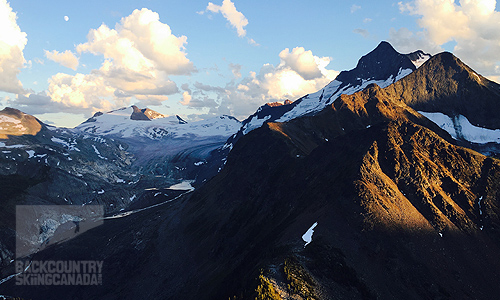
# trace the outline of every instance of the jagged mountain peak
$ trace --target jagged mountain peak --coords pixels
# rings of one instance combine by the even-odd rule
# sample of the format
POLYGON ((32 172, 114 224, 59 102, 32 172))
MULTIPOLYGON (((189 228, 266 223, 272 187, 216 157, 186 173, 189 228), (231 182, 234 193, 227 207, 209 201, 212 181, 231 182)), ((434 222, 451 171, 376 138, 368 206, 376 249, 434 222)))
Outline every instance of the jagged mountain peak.
POLYGON ((383 41, 378 44, 378 46, 367 54, 363 56, 360 58, 356 67, 361 67, 367 62, 375 63, 386 60, 389 58, 397 57, 401 54, 395 50, 393 46, 389 43, 385 41, 383 41))
MULTIPOLYGON (((166 116, 162 114, 148 108, 141 109, 134 105, 132 105, 133 112, 132 113, 130 117, 130 119, 135 120, 140 120, 149 121, 153 119, 162 118, 166 117, 166 116)), ((185 122, 184 120, 180 119, 179 122, 185 122)))
POLYGON ((416 68, 409 57, 396 51, 388 42, 383 41, 373 50, 367 54, 361 57, 357 64, 356 68, 349 71, 342 71, 335 80, 342 82, 354 82, 361 83, 363 79, 367 80, 371 79, 380 80, 385 80, 391 77, 391 75, 395 78, 397 74, 394 74, 395 70, 406 70, 414 71, 416 68))
POLYGON ((188 122, 183 119, 178 115, 176 115, 176 117, 179 122, 179 124, 187 124, 188 122))
POLYGON ((417 70, 400 81, 396 82, 387 88, 392 93, 400 97, 402 101, 419 111, 430 112, 438 112, 451 117, 464 116, 470 121, 472 125, 492 129, 500 129, 500 85, 478 74, 450 52, 444 52, 433 56, 417 70))
POLYGON ((485 86, 497 86, 499 85, 489 80, 481 75, 475 71, 453 54, 449 52, 442 52, 432 57, 428 62, 423 70, 419 72, 419 76, 422 73, 430 73, 443 74, 447 78, 451 78, 456 81, 464 80, 465 82, 476 83, 485 86))

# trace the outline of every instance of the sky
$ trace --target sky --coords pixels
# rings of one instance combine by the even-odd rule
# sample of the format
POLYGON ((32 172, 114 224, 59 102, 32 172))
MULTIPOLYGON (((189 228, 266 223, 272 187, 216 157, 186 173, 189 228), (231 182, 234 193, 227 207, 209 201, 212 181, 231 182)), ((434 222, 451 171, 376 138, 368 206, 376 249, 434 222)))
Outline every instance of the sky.
POLYGON ((409 53, 419 49, 431 54, 449 50, 480 74, 498 82, 500 78, 500 9, 495 0, 340 1, 332 0, 288 1, 194 0, 172 1, 141 0, 73 1, 0 0, 0 108, 13 107, 35 116, 46 123, 66 127, 74 127, 98 111, 104 112, 135 104, 141 108, 148 107, 166 115, 178 115, 193 121, 224 114, 243 120, 264 103, 297 99, 322 88, 337 76, 340 71, 354 68, 359 58, 372 50, 382 41, 389 41, 400 53, 409 53))

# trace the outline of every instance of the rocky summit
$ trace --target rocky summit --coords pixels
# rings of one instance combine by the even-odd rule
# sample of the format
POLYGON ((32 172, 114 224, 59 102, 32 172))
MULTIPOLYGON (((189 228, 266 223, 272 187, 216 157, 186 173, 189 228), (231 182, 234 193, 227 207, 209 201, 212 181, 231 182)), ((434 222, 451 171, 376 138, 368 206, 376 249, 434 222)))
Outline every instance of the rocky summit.
MULTIPOLYGON (((181 190, 156 202, 154 194, 163 192, 162 188, 154 190, 137 205, 120 206, 124 211, 107 210, 102 224, 66 242, 54 245, 29 257, 33 261, 78 261, 91 259, 103 263, 102 284, 95 286, 16 286, 14 264, 7 261, 10 244, 5 243, 1 277, 15 276, 0 283, 2 294, 29 299, 391 299, 495 299, 500 293, 500 163, 498 159, 498 115, 495 111, 500 101, 499 85, 478 74, 449 52, 431 56, 419 51, 405 55, 397 53, 390 44, 384 42, 361 59, 355 69, 343 72, 325 88, 285 105, 266 104, 225 137, 204 146, 204 159, 193 163, 190 148, 172 158, 157 156, 155 161, 167 170, 174 164, 184 161, 208 168, 203 181, 192 187, 185 181, 176 180, 181 190)), ((97 115, 76 129, 82 136, 101 137, 116 153, 98 149, 110 164, 117 155, 132 159, 128 167, 113 161, 114 174, 131 170, 147 179, 145 164, 135 170, 140 143, 148 141, 164 147, 178 138, 191 138, 188 143, 195 144, 204 134, 206 126, 183 124, 176 118, 130 119, 131 114, 145 111, 131 107, 120 111, 97 115), (160 134, 152 129, 162 127, 168 133, 160 134)), ((16 173, 2 175, 2 182, 24 182, 23 188, 1 199, 5 209, 43 190, 44 184, 57 169, 52 154, 34 178, 16 173)), ((209 132, 229 132, 234 119, 227 115, 204 124, 217 124, 209 132)), ((64 139, 63 134, 43 126, 35 136, 23 136, 25 143, 32 138, 64 139)), ((134 187, 146 188, 138 183, 127 189, 114 188, 121 193, 135 193, 134 187)), ((5 151, 14 151, 13 140, 2 141, 5 151)), ((78 140, 69 144, 83 149, 86 144, 78 140)), ((78 155, 61 146, 68 153, 76 159, 78 155)), ((13 231, 4 231, 6 242, 13 231)))

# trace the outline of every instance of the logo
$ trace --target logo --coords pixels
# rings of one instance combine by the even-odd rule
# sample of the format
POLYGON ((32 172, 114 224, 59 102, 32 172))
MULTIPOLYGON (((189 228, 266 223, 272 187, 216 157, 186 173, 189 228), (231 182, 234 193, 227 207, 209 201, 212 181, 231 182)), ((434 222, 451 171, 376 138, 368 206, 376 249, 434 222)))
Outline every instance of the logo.
POLYGON ((102 285, 102 279, 103 261, 87 260, 32 260, 31 255, 54 245, 68 241, 89 230, 103 224, 104 208, 100 205, 77 206, 69 205, 41 205, 37 206, 25 205, 18 205, 16 209, 16 285, 35 286, 48 286, 83 285, 87 286, 96 285, 102 285))
POLYGON ((36 286, 39 285, 49 286, 86 285, 102 285, 102 277, 103 261, 30 261, 16 260, 16 271, 19 275, 16 278, 16 285, 36 286))

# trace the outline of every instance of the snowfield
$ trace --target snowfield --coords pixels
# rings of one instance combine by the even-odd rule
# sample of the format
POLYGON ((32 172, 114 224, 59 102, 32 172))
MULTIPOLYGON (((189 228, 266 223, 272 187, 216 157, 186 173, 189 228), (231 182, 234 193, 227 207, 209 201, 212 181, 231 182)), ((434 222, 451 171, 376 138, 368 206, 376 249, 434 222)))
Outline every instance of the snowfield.
POLYGON ((161 139, 166 137, 175 138, 194 136, 202 137, 217 136, 230 136, 240 129, 241 123, 233 117, 225 116, 216 117, 206 120, 189 123, 186 122, 176 116, 171 116, 161 117, 150 120, 132 120, 130 117, 133 111, 132 107, 127 107, 97 116, 90 119, 95 121, 89 121, 78 125, 75 129, 83 132, 127 138, 134 137, 146 137, 153 140, 161 139))
POLYGON ((479 127, 472 125, 466 117, 462 115, 459 115, 452 118, 442 113, 434 113, 419 111, 419 113, 426 117, 451 135, 455 139, 463 139, 467 141, 480 144, 491 143, 500 143, 500 129, 495 130, 479 127))

